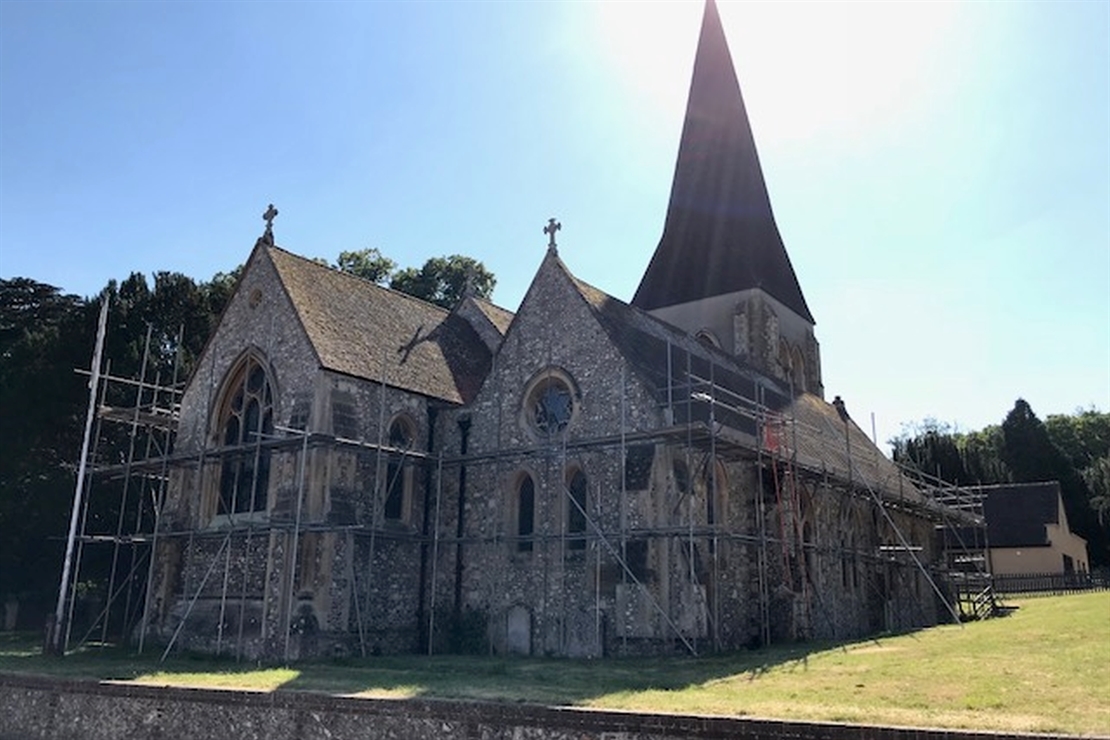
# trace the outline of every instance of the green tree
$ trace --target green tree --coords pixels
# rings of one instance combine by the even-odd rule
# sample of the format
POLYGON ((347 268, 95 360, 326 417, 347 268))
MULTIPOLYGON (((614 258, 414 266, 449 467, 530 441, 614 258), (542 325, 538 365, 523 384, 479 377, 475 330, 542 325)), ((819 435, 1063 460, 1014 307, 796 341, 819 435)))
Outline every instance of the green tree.
POLYGON ((893 441, 894 459, 929 476, 936 476, 946 481, 961 484, 970 483, 957 442, 960 436, 953 432, 950 426, 934 419, 928 419, 915 427, 912 434, 906 434, 893 441))
POLYGON ((1044 424, 1050 439, 1065 455, 1075 469, 1082 470, 1088 467, 1099 458, 1110 455, 1110 413, 1103 413, 1093 408, 1082 410, 1070 415, 1050 415, 1045 419, 1044 424))
POLYGON ((930 475, 937 475, 949 482, 966 485, 1055 480, 1060 483, 1061 493, 1071 529, 1086 540, 1093 565, 1110 565, 1110 455, 1110 415, 1093 409, 1080 411, 1073 415, 1054 415, 1042 424, 1026 401, 1019 398, 1002 423, 973 432, 961 433, 933 420, 928 420, 891 441, 895 460, 930 475))
POLYGON ((1006 464, 1016 482, 1031 482, 1056 478, 1065 472, 1066 460, 1060 451, 1052 442, 1044 425, 1037 417, 1027 402, 1019 398, 1001 424, 1004 442, 1003 457, 1006 464))
MULTIPOLYGON (((0 281, 0 449, 0 584, 0 594, 20 594, 24 618, 37 619, 55 598, 74 487, 74 472, 80 448, 88 396, 87 378, 74 371, 90 366, 100 302, 63 294, 56 288, 23 277, 0 281)), ((169 385, 175 373, 179 383, 185 379, 208 339, 237 282, 239 269, 199 284, 181 273, 160 272, 153 275, 153 288, 142 273, 134 273, 119 284, 112 280, 102 293, 111 301, 104 356, 111 361, 111 373, 118 377, 139 378, 144 351, 148 353, 146 382, 169 385)), ((138 491, 134 491, 121 512, 120 482, 100 480, 96 499, 89 502, 87 532, 114 533, 122 515, 130 524, 138 514, 138 491)), ((95 446, 98 464, 125 463, 130 451, 129 426, 107 423, 98 425, 95 446)), ((82 580, 104 581, 112 563, 106 548, 89 548, 83 561, 82 580)), ((102 401, 107 406, 134 408, 136 385, 110 384, 102 401)), ((153 402, 148 391, 143 405, 153 402)))
POLYGON ((1089 466, 1082 471, 1082 476, 1090 492, 1090 506, 1097 516, 1099 523, 1105 530, 1110 524, 1110 453, 1096 460, 1089 466))
MULTIPOLYGON (((27 278, 0 279, 0 450, 0 594, 20 594, 24 617, 36 619, 52 606, 58 585, 88 396, 87 378, 74 371, 88 368, 94 344, 100 301, 83 299, 27 278)), ((188 377, 238 284, 243 265, 231 271, 218 273, 208 282, 198 282, 182 274, 163 271, 148 277, 136 271, 121 282, 111 281, 103 292, 111 307, 104 354, 115 377, 139 378, 146 353, 146 381, 165 386, 188 377)), ((479 261, 457 255, 429 260, 420 270, 408 269, 394 276, 395 287, 448 307, 460 300, 470 280, 475 294, 488 298, 496 281, 479 261)), ((135 491, 123 498, 122 481, 100 480, 88 510, 87 532, 102 534, 114 532, 122 518, 129 533, 134 522, 144 514, 135 491)), ((129 424, 100 424, 94 441, 97 464, 124 464, 132 452, 129 424)), ((372 249, 340 253, 337 268, 383 284, 395 270, 395 263, 372 249)), ((112 566, 109 548, 88 548, 82 561, 82 581, 105 582, 112 566)), ((137 385, 116 383, 107 386, 104 405, 121 409, 135 408, 137 385)), ((122 560, 117 566, 118 584, 131 563, 122 560)), ((155 402, 147 390, 142 405, 155 402)))
POLYGON ((20 594, 28 606, 40 612, 49 606, 51 589, 56 589, 62 553, 56 537, 65 534, 73 488, 72 464, 79 448, 87 381, 73 371, 89 365, 97 310, 77 296, 64 294, 57 288, 25 278, 0 280, 0 450, 0 584, 0 594, 20 594))
POLYGON ((241 264, 229 272, 217 272, 210 281, 201 285, 205 298, 212 329, 214 330, 215 325, 231 297, 245 266, 241 264))
POLYGON ((344 251, 339 254, 335 267, 341 271, 354 275, 378 284, 385 285, 397 266, 393 260, 382 255, 376 247, 354 251, 344 251))
POLYGON ((1016 483, 1053 480, 1059 481, 1065 510, 1071 530, 1086 539, 1092 563, 1100 565, 1110 564, 1110 554, 1107 550, 1107 533, 1100 525, 1091 504, 1091 495, 1083 478, 1070 462, 1068 456, 1053 443, 1046 427, 1037 417, 1026 401, 1019 398, 1001 425, 1004 441, 1004 460, 1016 483))
POLYGON ((990 425, 981 430, 962 434, 957 442, 968 478, 968 483, 983 484, 1001 483, 1010 480, 1010 474, 1003 460, 1004 437, 1000 425, 990 425))
POLYGON ((410 267, 397 271, 390 280, 390 288, 406 293, 446 308, 452 308, 462 299, 469 285, 474 295, 485 299, 491 295, 497 279, 482 263, 472 258, 460 255, 451 256, 430 258, 420 269, 410 267))

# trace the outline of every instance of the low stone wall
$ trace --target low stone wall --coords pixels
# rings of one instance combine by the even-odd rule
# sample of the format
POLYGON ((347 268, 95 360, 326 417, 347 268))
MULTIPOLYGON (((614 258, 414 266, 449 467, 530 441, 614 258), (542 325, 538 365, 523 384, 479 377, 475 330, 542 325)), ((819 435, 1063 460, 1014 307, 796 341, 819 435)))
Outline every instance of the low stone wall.
POLYGON ((160 687, 57 679, 0 674, 0 740, 58 739, 89 740, 128 738, 139 740, 171 740, 193 738, 242 738, 246 740, 454 740, 676 740, 680 738, 734 738, 738 740, 982 740, 1048 736, 997 735, 963 731, 885 728, 835 724, 615 712, 509 704, 414 700, 384 700, 338 697, 293 691, 255 692, 160 687))

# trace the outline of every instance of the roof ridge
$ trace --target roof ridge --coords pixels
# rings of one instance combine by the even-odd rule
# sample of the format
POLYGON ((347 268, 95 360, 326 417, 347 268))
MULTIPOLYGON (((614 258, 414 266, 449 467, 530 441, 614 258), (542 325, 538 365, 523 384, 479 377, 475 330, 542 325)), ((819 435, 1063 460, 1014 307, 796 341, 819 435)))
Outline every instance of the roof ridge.
POLYGON ((978 489, 989 489, 994 488, 999 489, 1003 488, 1008 489, 1027 488, 1049 486, 1055 486, 1059 487, 1060 483, 1058 479, 1049 479, 1040 481, 1032 481, 1001 483, 976 484, 960 486, 963 488, 978 489))
POLYGON ((468 296, 476 302, 480 302, 492 307, 510 314, 515 314, 515 312, 498 304, 487 298, 476 296, 468 296))
MULTIPOLYGON (((580 294, 583 287, 589 290, 597 292, 606 298, 619 304, 623 308, 632 312, 638 317, 657 326, 664 331, 674 335, 684 344, 709 354, 718 356, 723 361, 739 369, 745 366, 733 355, 721 348, 701 342, 689 331, 649 312, 633 304, 628 303, 589 283, 573 274, 566 265, 559 259, 559 263, 580 294)), ((596 313, 597 309, 584 294, 583 296, 591 310, 596 313)))

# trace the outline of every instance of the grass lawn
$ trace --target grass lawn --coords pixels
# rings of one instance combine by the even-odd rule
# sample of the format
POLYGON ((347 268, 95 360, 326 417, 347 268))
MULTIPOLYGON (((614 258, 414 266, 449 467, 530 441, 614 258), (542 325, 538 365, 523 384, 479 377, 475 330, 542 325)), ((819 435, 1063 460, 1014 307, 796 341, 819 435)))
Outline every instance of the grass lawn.
POLYGON ((140 656, 118 650, 87 649, 60 659, 38 655, 37 642, 26 635, 0 634, 0 670, 158 684, 274 690, 289 689, 381 697, 421 697, 525 702, 681 713, 711 714, 1032 732, 1058 732, 1110 736, 1110 592, 1011 601, 1018 611, 1004 618, 840 645, 796 645, 716 656, 585 661, 434 656, 381 657, 262 668, 205 658, 174 657, 159 665, 156 653, 140 656))

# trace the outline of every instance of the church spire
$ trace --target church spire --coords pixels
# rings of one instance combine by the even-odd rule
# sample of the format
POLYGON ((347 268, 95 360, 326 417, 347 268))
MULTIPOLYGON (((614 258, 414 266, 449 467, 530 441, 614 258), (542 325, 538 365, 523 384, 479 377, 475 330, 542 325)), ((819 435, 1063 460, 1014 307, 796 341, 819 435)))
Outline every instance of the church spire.
POLYGON ((776 225, 741 92, 715 2, 707 0, 705 8, 663 236, 631 303, 645 311, 759 287, 812 324, 813 321, 776 225))

